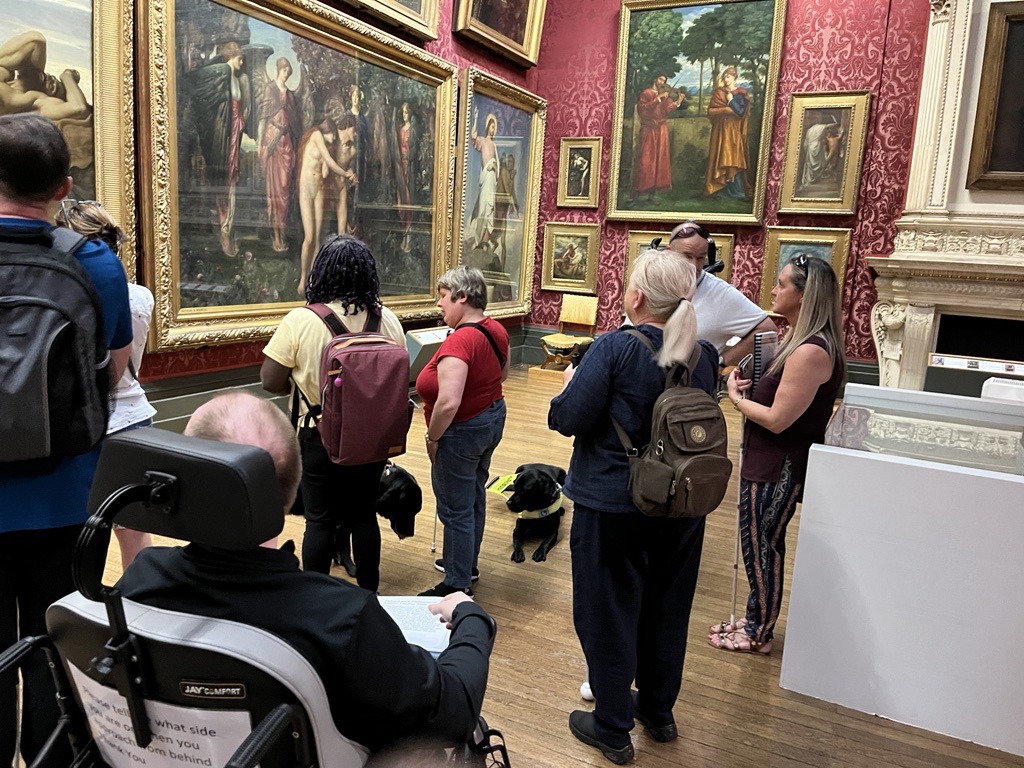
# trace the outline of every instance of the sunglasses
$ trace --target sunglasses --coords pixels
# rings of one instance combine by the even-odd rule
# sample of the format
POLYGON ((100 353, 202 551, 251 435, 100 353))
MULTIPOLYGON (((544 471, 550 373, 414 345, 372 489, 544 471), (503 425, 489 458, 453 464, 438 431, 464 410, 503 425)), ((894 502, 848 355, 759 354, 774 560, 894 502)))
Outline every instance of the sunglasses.
POLYGON ((695 222, 684 222, 672 235, 669 242, 679 239, 686 239, 694 235, 697 235, 706 240, 709 239, 710 235, 705 228, 695 222))
POLYGON ((809 258, 806 254, 798 254, 788 262, 799 269, 806 274, 810 256, 809 258))
POLYGON ((97 200, 79 200, 72 198, 67 198, 61 201, 60 206, 61 211, 65 218, 81 204, 95 205, 101 208, 103 207, 102 203, 97 200))

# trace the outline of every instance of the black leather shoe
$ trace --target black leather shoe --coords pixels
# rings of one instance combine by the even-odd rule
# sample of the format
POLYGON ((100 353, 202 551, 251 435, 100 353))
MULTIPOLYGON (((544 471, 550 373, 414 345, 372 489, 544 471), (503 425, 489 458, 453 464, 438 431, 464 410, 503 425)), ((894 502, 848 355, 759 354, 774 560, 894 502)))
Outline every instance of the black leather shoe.
POLYGON ((639 709, 639 693, 636 691, 631 691, 634 707, 634 719, 642 724, 653 740, 662 743, 670 742, 678 738, 678 730, 676 725, 673 721, 662 725, 654 725, 650 718, 639 709))
POLYGON ((601 741, 596 733, 593 713, 581 710, 575 710, 569 714, 569 729, 577 739, 586 744, 599 749, 605 758, 617 765, 624 765, 634 760, 635 755, 634 748, 631 742, 622 747, 614 747, 601 741))
POLYGON ((442 582, 432 588, 422 592, 417 596, 443 597, 456 592, 463 592, 472 598, 473 592, 471 588, 460 589, 442 582))

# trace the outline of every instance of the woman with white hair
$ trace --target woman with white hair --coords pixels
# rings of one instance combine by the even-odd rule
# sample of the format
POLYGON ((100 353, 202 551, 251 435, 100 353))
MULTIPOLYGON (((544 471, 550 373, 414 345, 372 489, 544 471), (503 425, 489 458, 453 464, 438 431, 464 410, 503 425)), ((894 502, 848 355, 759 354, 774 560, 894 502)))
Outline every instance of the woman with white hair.
POLYGON ((472 595, 471 582, 479 579, 478 560, 485 522, 486 504, 485 489, 491 457, 502 436, 507 411, 501 388, 509 367, 509 338, 500 323, 484 315, 487 303, 487 287, 481 270, 461 265, 443 274, 437 283, 444 322, 453 329, 416 380, 416 389, 423 401, 427 425, 426 442, 438 515, 444 526, 442 558, 435 560, 434 567, 446 575, 443 581, 420 595, 443 597, 459 590, 472 595))
MULTIPOLYGON (((568 719, 571 732, 580 740, 599 749, 613 763, 624 764, 634 758, 629 732, 636 718, 656 741, 667 742, 678 737, 673 711, 681 683, 688 619, 694 594, 704 534, 704 518, 646 517, 635 507, 629 493, 629 463, 612 421, 620 423, 635 446, 649 441, 653 406, 665 387, 666 370, 688 361, 696 343, 696 316, 690 301, 696 286, 695 267, 669 251, 646 250, 634 263, 624 295, 624 310, 632 325, 659 350, 657 359, 643 342, 623 328, 600 335, 576 369, 566 369, 564 390, 550 402, 549 427, 576 440, 563 493, 575 502, 571 536, 574 624, 588 664, 590 685, 596 700, 594 712, 573 711, 568 719), (630 691, 634 678, 638 691, 630 691)), ((712 394, 717 386, 718 353, 708 342, 700 342, 703 352, 691 374, 690 385, 712 394)))

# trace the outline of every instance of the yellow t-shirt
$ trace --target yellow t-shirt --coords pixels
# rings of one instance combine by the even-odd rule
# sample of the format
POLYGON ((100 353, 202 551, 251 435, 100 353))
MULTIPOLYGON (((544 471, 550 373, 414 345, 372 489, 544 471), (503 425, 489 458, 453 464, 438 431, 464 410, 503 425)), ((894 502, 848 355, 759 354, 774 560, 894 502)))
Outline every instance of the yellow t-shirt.
MULTIPOLYGON (((311 405, 319 405, 321 401, 319 387, 320 365, 323 350, 332 337, 330 330, 317 314, 303 306, 292 310, 286 315, 263 351, 266 356, 283 366, 292 369, 292 378, 311 405)), ((386 307, 382 307, 380 333, 406 347, 406 341, 402 325, 394 313, 386 307)), ((365 311, 346 315, 340 302, 333 302, 328 304, 349 331, 356 332, 363 330, 367 315, 365 311)), ((303 426, 307 407, 300 397, 299 414, 299 427, 303 426)))

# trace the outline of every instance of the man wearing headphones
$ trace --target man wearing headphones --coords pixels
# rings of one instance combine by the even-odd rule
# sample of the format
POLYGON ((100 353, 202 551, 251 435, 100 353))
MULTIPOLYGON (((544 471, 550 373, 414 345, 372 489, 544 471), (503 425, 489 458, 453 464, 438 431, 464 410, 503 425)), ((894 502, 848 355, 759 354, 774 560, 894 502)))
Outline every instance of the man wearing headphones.
POLYGON ((688 221, 679 225, 672 231, 667 247, 691 263, 698 272, 698 283, 692 301, 697 317, 697 337, 711 342, 722 356, 724 365, 735 365, 752 350, 756 333, 778 330, 767 313, 728 282, 703 271, 706 264, 713 263, 716 255, 714 242, 705 228, 694 221, 688 221), (741 341, 730 347, 725 343, 733 337, 739 337, 741 341))

